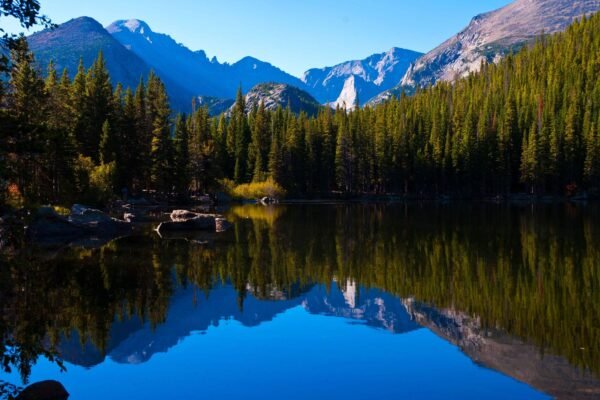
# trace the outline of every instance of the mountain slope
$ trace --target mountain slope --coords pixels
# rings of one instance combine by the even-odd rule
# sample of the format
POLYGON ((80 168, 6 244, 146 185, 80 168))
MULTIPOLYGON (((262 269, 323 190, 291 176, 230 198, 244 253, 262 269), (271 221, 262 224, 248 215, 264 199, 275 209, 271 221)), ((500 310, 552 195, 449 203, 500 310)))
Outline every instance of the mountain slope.
MULTIPOLYGON (((153 68, 122 45, 116 40, 94 19, 87 17, 79 17, 60 25, 54 29, 41 31, 28 37, 28 41, 30 48, 35 55, 39 67, 45 72, 48 63, 52 60, 59 71, 66 68, 72 78, 76 73, 81 58, 85 67, 89 68, 97 57, 99 52, 102 51, 113 84, 120 83, 133 89, 137 86, 141 77, 146 77, 153 68)), ((165 82, 174 108, 182 108, 189 107, 192 94, 165 76, 158 73, 165 82)))
POLYGON ((117 21, 107 27, 107 31, 118 41, 128 49, 176 83, 185 87, 196 95, 223 98, 234 98, 240 84, 245 92, 259 83, 268 82, 285 83, 304 88, 303 82, 296 78, 267 63, 251 57, 246 57, 232 65, 226 63, 220 64, 216 58, 209 60, 203 51, 193 51, 178 43, 168 35, 153 32, 146 22, 135 19, 117 21))
MULTIPOLYGON (((277 83, 264 83, 255 86, 245 95, 246 107, 246 112, 250 112, 254 108, 259 106, 262 101, 267 110, 275 110, 280 106, 284 108, 290 107, 291 111, 296 114, 304 112, 311 116, 316 115, 322 107, 310 94, 295 87, 290 85, 277 83)), ((230 109, 231 112, 235 104, 230 109)))
POLYGON ((167 35, 153 32, 145 22, 133 19, 117 21, 105 28, 109 34, 131 52, 153 67, 160 75, 169 77, 172 81, 196 94, 217 95, 221 94, 217 81, 218 71, 213 68, 211 63, 203 52, 193 52, 167 35))
POLYGON ((498 10, 476 16, 465 29, 416 61, 409 69, 398 87, 380 95, 371 103, 377 103, 385 100, 394 94, 398 94, 402 89, 427 86, 440 80, 451 81, 479 70, 482 62, 496 62, 509 53, 534 40, 542 34, 552 34, 563 30, 577 18, 600 10, 600 1, 594 0, 518 0, 498 10))
POLYGON ((366 101, 381 92, 397 85, 409 67, 423 53, 397 48, 393 48, 387 52, 372 55, 366 59, 349 61, 330 67, 307 70, 302 79, 307 86, 310 93, 321 103, 332 103, 341 105, 344 101, 348 106, 354 103, 347 103, 347 99, 358 97, 366 101))
POLYGON ((82 17, 67 22, 52 30, 47 30, 31 35, 28 39, 29 45, 41 67, 45 68, 51 58, 59 71, 66 67, 72 77, 76 72, 81 57, 85 66, 89 67, 97 57, 99 51, 102 51, 113 82, 119 82, 129 86, 136 86, 141 76, 145 75, 150 71, 150 67, 141 59, 126 49, 102 28, 104 27, 92 18, 82 17))

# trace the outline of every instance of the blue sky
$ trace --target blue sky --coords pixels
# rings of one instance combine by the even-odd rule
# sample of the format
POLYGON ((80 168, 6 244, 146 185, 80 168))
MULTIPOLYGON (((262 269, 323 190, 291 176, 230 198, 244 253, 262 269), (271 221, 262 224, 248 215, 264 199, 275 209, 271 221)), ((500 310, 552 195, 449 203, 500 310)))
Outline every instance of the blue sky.
MULTIPOLYGON (((155 32, 167 33, 193 50, 205 50, 209 57, 216 56, 221 61, 234 62, 247 55, 267 61, 299 77, 308 68, 327 66, 344 61, 363 58, 371 54, 385 51, 395 46, 426 52, 466 26, 473 16, 509 4, 509 0, 299 0, 104 0, 42 0, 42 11, 58 23, 83 15, 93 17, 105 26, 117 19, 139 18, 147 22, 155 32)), ((4 18, 0 22, 7 30, 15 32, 17 26, 4 18)))

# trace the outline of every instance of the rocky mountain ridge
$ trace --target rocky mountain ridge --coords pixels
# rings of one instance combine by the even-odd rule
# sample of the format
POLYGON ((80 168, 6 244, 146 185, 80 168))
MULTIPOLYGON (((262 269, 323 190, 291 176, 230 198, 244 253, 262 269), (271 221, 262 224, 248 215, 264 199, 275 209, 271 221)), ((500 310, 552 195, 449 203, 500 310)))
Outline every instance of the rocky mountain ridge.
POLYGON ((600 11, 600 0, 517 0, 502 8, 474 17, 466 28, 417 60, 409 68, 398 86, 380 94, 372 100, 370 104, 377 104, 388 99, 393 95, 397 95, 403 90, 411 92, 416 88, 432 85, 439 81, 452 81, 466 76, 470 73, 479 71, 482 62, 497 62, 510 53, 535 40, 542 35, 551 34, 565 30, 575 19, 600 11))

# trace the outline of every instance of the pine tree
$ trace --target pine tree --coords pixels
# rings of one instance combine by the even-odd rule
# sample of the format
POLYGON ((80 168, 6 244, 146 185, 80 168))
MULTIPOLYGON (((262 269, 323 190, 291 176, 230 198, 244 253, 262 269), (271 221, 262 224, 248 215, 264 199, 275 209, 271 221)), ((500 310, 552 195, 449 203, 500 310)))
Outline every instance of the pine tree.
POLYGON ((102 133, 102 127, 105 120, 111 118, 113 90, 102 52, 99 52, 97 59, 89 70, 86 76, 86 112, 88 113, 89 121, 87 128, 82 137, 82 151, 84 155, 92 157, 92 159, 98 161, 99 159, 98 147, 102 133))
POLYGON ((163 83, 154 75, 150 75, 148 83, 148 98, 149 116, 152 122, 152 135, 150 157, 151 163, 151 177, 152 187, 159 192, 164 193, 170 192, 173 187, 172 172, 172 155, 173 157, 171 134, 169 118, 170 118, 170 111, 167 94, 163 83))
POLYGON ((335 160, 335 166, 337 187, 344 192, 352 192, 352 172, 351 167, 352 163, 351 156, 351 145, 350 134, 348 130, 348 125, 346 113, 338 109, 337 113, 340 124, 336 143, 335 160))
POLYGON ((245 112, 245 100, 240 86, 236 97, 236 101, 232 115, 232 122, 234 139, 234 181, 237 183, 242 183, 248 181, 247 161, 248 147, 250 139, 250 134, 245 112))
POLYGON ((99 155, 101 164, 107 164, 117 160, 117 155, 118 141, 116 136, 115 131, 111 126, 108 119, 104 121, 102 127, 102 131, 99 149, 99 155))
POLYGON ((175 156, 174 165, 175 189, 178 194, 185 196, 190 186, 190 176, 189 169, 190 165, 189 142, 188 127, 186 115, 179 114, 176 119, 175 125, 174 144, 174 148, 175 156))
POLYGON ((9 176, 16 180, 19 189, 25 197, 35 200, 45 200, 47 182, 42 182, 44 174, 42 170, 44 155, 43 153, 47 138, 47 131, 44 125, 46 117, 46 96, 44 82, 35 69, 33 55, 29 50, 26 39, 22 36, 15 44, 11 52, 12 65, 9 82, 11 89, 8 101, 10 114, 14 122, 14 128, 8 140, 9 144, 16 156, 13 163, 9 165, 9 176))

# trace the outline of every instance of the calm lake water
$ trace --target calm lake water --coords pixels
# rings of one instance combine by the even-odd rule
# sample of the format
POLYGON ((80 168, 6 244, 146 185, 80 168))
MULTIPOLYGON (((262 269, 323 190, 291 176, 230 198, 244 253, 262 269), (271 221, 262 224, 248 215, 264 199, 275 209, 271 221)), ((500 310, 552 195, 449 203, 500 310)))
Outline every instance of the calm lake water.
POLYGON ((25 381, 60 380, 75 399, 262 399, 266 398, 305 399, 499 399, 600 399, 600 210, 597 206, 393 205, 343 205, 239 206, 225 212, 235 226, 224 234, 161 238, 151 231, 96 246, 31 252, 25 257, 6 261, 0 270, 1 331, 12 372, 0 372, 0 380, 23 386, 25 381), (53 357, 63 359, 65 373, 53 357))

